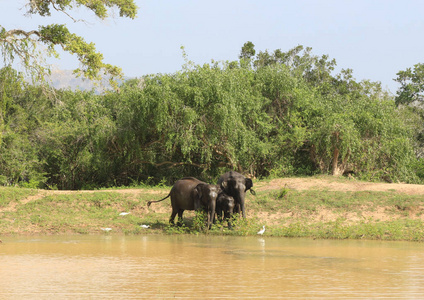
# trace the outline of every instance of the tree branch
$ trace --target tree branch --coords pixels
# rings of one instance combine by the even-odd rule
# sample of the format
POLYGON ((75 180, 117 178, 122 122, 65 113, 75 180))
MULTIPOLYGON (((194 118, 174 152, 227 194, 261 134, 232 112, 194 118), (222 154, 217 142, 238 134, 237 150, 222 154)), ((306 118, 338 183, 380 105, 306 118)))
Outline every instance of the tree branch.
POLYGON ((31 35, 35 35, 40 38, 40 34, 38 30, 26 31, 19 29, 11 29, 13 30, 6 31, 4 34, 4 38, 0 40, 11 43, 8 40, 8 38, 11 38, 16 41, 16 40, 20 40, 20 38, 12 38, 14 37, 22 35, 26 37, 24 38, 30 38, 31 35))
POLYGON ((148 161, 138 161, 141 163, 146 164, 150 164, 155 166, 158 167, 166 165, 171 165, 167 168, 172 168, 176 166, 187 165, 193 166, 201 168, 206 168, 207 166, 203 164, 190 163, 186 162, 180 162, 164 161, 160 163, 156 163, 148 161))

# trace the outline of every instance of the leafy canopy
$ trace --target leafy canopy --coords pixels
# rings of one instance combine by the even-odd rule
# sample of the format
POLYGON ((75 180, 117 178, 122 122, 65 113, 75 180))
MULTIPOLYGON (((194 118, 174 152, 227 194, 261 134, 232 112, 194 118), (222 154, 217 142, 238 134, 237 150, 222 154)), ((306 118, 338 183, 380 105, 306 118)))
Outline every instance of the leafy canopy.
POLYGON ((422 102, 424 98, 424 63, 419 63, 415 65, 413 69, 409 68, 403 71, 399 71, 397 74, 398 77, 394 80, 401 84, 401 88, 397 91, 396 104, 404 104, 406 105, 411 104, 416 101, 422 102))
MULTIPOLYGON (((108 75, 112 78, 116 78, 122 76, 122 71, 119 67, 108 64, 103 61, 103 55, 96 50, 94 43, 86 42, 83 37, 69 31, 65 24, 51 24, 46 26, 40 26, 36 29, 28 31, 20 29, 8 29, 0 25, 0 48, 3 58, 5 66, 9 66, 17 60, 21 62, 27 72, 33 77, 43 78, 49 69, 44 59, 45 55, 50 56, 59 57, 56 46, 77 57, 80 63, 81 67, 75 70, 76 75, 81 75, 89 79, 99 80, 102 75, 108 75), (47 50, 43 52, 41 45, 45 46, 47 50)), ((109 17, 109 10, 115 8, 119 10, 119 16, 134 19, 137 14, 137 7, 133 0, 27 0, 25 7, 27 16, 38 15, 45 17, 51 16, 51 11, 57 11, 66 15, 75 22, 78 22, 69 12, 80 7, 85 7, 91 11, 99 18, 103 20, 109 17)))
POLYGON ((57 90, 54 96, 44 93, 41 86, 27 84, 19 73, 10 68, 0 69, 0 99, 3 137, 0 146, 0 185, 20 184, 65 189, 75 189, 134 184, 139 182, 152 183, 166 182, 170 184, 181 177, 192 176, 213 183, 226 170, 234 170, 257 177, 323 174, 352 174, 356 177, 368 180, 383 180, 422 183, 424 179, 424 162, 416 157, 417 116, 412 109, 396 106, 391 96, 382 90, 380 84, 367 81, 356 82, 349 69, 334 74, 335 61, 326 56, 315 56, 310 49, 299 46, 288 51, 255 51, 253 43, 248 43, 242 50, 239 61, 226 62, 197 65, 188 61, 180 71, 170 74, 158 74, 130 80, 121 84, 119 92, 111 91, 101 95, 84 91, 57 90))

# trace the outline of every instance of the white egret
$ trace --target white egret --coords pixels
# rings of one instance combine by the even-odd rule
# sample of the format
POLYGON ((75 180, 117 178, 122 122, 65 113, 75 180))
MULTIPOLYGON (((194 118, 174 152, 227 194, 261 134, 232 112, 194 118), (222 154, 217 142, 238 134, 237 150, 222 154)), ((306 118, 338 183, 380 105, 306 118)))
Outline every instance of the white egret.
POLYGON ((144 225, 140 225, 140 227, 145 228, 145 229, 150 228, 150 225, 146 225, 142 224, 144 225))
POLYGON ((130 214, 130 212, 122 212, 118 215, 123 216, 130 214))
POLYGON ((108 232, 112 230, 112 228, 101 228, 101 230, 108 232))
POLYGON ((261 230, 256 233, 259 235, 263 235, 263 234, 265 231, 265 224, 261 230))

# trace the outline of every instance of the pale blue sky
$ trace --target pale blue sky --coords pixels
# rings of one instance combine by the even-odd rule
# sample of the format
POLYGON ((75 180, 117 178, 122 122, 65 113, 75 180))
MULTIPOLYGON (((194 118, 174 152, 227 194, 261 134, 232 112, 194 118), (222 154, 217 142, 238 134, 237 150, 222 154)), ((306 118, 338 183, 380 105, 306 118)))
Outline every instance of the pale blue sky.
MULTIPOLYGON (((89 20, 88 24, 82 23, 72 24, 71 20, 62 15, 51 18, 31 17, 23 17, 23 11, 18 10, 28 1, 20 0, 0 0, 0 24, 8 29, 19 28, 29 30, 41 23, 68 23, 71 30, 95 43, 99 51, 103 53, 107 62, 122 67, 126 76, 140 76, 153 73, 172 73, 181 69, 183 62, 180 46, 184 46, 190 60, 199 65, 213 60, 236 60, 245 41, 253 41, 256 51, 280 49, 286 51, 298 45, 310 46, 314 55, 327 54, 336 59, 339 68, 351 68, 357 80, 368 79, 381 82, 384 87, 396 92, 398 86, 392 79, 396 77, 396 73, 424 60, 424 1, 418 0, 314 0, 279 1, 221 0, 208 1, 182 0, 136 0, 140 9, 136 20, 125 20, 117 17, 108 21, 99 21, 89 15, 83 10, 73 13, 75 17, 82 17, 89 20)), ((76 59, 64 54, 60 61, 54 61, 64 69, 72 69, 78 66, 76 59)))

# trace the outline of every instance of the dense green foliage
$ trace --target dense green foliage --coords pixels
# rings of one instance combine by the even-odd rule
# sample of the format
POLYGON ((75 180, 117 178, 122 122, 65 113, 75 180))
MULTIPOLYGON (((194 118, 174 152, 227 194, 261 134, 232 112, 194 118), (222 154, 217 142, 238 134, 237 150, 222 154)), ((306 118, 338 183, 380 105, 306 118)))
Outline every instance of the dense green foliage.
POLYGON ((319 57, 312 55, 310 48, 297 47, 285 53, 278 49, 275 53, 260 52, 255 56, 253 45, 246 44, 240 56, 240 61, 194 65, 189 62, 178 72, 171 74, 158 74, 124 82, 119 91, 98 95, 93 92, 61 90, 48 94, 38 87, 25 84, 20 75, 10 69, 2 69, 0 87, 1 117, 4 121, 0 141, 0 184, 21 184, 32 187, 44 184, 61 189, 74 189, 133 184, 140 182, 156 183, 162 181, 169 183, 184 176, 194 176, 212 182, 223 172, 232 169, 258 177, 350 173, 367 180, 398 180, 408 182, 420 182, 424 175, 422 165, 415 153, 417 130, 413 125, 419 117, 412 111, 397 107, 393 98, 383 91, 378 83, 354 81, 351 70, 342 70, 340 74, 333 75, 335 61, 325 56, 319 57))
POLYGON ((414 65, 414 69, 408 68, 404 71, 400 71, 396 74, 399 76, 394 80, 400 83, 401 87, 397 93, 396 102, 398 105, 405 104, 410 104, 416 102, 422 104, 423 99, 424 87, 424 64, 420 63, 414 65))

